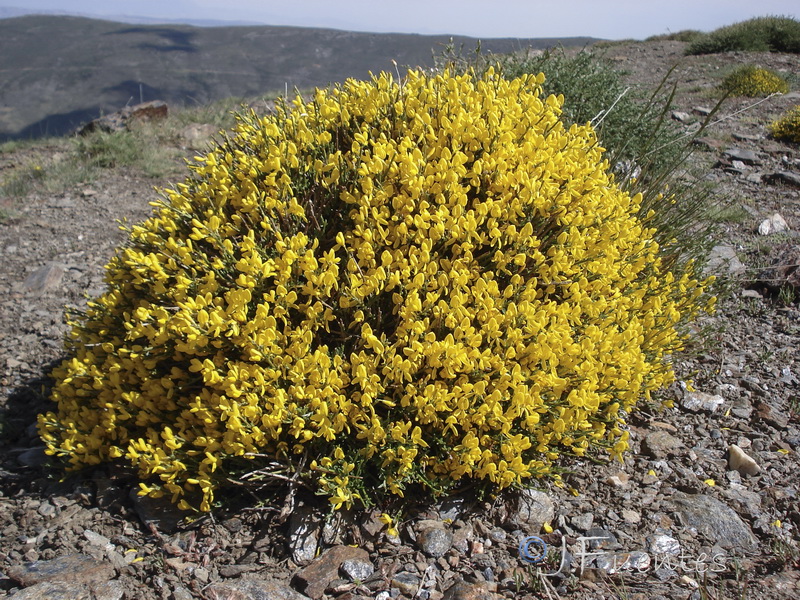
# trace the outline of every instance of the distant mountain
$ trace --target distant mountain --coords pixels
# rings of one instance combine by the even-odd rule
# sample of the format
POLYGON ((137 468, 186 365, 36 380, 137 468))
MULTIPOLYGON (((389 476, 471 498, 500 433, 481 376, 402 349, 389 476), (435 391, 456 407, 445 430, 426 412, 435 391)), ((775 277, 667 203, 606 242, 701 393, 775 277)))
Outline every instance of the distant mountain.
POLYGON ((0 7, 0 19, 31 15, 71 16, 133 24, 180 24, 204 27, 238 26, 253 25, 263 25, 263 23, 251 21, 237 21, 202 19, 161 19, 132 15, 99 15, 87 13, 41 9, 32 9, 20 7, 0 7))
MULTIPOLYGON (((358 33, 328 29, 264 26, 195 27, 187 25, 135 25, 77 17, 36 15, 0 19, 0 140, 68 134, 82 123, 131 103, 159 99, 175 105, 202 104, 228 97, 253 98, 287 89, 306 89, 394 68, 393 61, 402 66, 432 66, 434 53, 439 53, 451 38, 447 36, 358 33)), ((505 53, 526 48, 585 45, 597 40, 588 38, 492 39, 481 42, 483 52, 505 53)), ((453 36, 453 43, 471 52, 479 41, 473 38, 453 36)))

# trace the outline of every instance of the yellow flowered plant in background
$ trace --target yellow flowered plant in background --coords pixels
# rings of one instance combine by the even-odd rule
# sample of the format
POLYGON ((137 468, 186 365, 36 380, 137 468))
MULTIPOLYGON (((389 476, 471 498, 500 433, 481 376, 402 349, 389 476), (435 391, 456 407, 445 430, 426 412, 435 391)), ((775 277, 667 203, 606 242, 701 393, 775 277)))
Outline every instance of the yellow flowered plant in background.
POLYGON ((130 238, 107 266, 107 292, 72 320, 68 359, 54 371, 56 411, 40 416, 39 428, 49 454, 64 457, 73 468, 124 459, 140 472, 143 493, 168 496, 185 507, 197 493, 200 510, 210 510, 216 489, 244 463, 253 470, 263 459, 308 465, 303 474, 337 508, 418 487, 439 495, 469 479, 500 489, 551 474, 562 454, 582 456, 599 448, 620 457, 628 447, 624 418, 637 402, 674 379, 668 356, 683 347, 685 324, 712 302, 689 262, 665 261, 636 197, 617 188, 591 126, 562 125, 559 97, 540 98, 541 75, 506 81, 490 69, 482 76, 410 72, 399 82, 386 73, 279 106, 274 116, 242 115, 229 138, 191 166, 192 175, 167 193, 151 219, 130 229, 130 238))

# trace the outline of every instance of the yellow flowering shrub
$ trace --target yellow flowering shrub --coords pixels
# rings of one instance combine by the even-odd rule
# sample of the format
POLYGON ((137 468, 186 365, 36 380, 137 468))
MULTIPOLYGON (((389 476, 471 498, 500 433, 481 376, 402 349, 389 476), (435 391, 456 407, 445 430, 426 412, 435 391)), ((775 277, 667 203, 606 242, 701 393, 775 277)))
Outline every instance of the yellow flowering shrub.
POLYGON ((674 379, 668 356, 683 345, 682 327, 708 298, 690 266, 662 256, 639 200, 617 188, 590 126, 562 125, 560 97, 540 98, 541 75, 507 81, 490 70, 482 76, 410 72, 400 82, 385 74, 281 105, 272 116, 243 115, 227 140, 191 165, 192 176, 165 193, 152 218, 130 229, 130 238, 107 266, 107 292, 74 319, 68 358, 54 371, 56 411, 40 416, 39 429, 49 454, 64 457, 74 469, 120 458, 139 469, 143 493, 168 495, 185 507, 190 493, 202 492, 201 510, 210 510, 216 489, 225 479, 274 461, 305 467, 302 475, 337 507, 415 486, 440 494, 469 478, 499 489, 551 473, 560 454, 582 455, 597 447, 619 456, 627 447, 624 417, 640 399, 674 379))
POLYGON ((776 93, 785 94, 790 90, 787 81, 772 70, 756 67, 752 65, 744 65, 726 76, 721 85, 722 89, 735 96, 761 97, 776 93))
POLYGON ((769 131, 772 136, 777 139, 786 140, 800 144, 800 105, 797 105, 788 111, 778 119, 770 124, 769 131))

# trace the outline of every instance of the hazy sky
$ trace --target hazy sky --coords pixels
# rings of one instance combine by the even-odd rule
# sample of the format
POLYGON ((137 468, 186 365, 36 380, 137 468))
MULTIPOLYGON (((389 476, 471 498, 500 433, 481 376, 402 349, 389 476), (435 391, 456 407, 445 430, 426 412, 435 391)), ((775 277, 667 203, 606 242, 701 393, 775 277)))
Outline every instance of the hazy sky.
POLYGON ((238 0, 0 0, 0 7, 20 7, 85 13, 104 16, 130 15, 170 19, 188 18, 254 22, 266 24, 307 26, 378 32, 439 33, 463 34, 478 37, 533 37, 588 36, 613 39, 637 38, 689 29, 709 30, 756 16, 777 15, 797 17, 800 12, 798 0, 461 0, 238 0))

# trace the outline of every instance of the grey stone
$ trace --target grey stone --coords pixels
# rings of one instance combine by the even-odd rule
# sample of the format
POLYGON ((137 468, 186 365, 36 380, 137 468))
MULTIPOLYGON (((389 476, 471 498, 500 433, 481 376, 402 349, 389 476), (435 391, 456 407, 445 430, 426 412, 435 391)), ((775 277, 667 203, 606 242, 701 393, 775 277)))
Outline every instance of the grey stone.
POLYGON ((723 154, 728 158, 732 160, 738 160, 748 165, 759 165, 763 163, 756 153, 750 150, 733 147, 726 149, 723 154))
POLYGON ((654 536, 650 541, 649 548, 652 553, 658 555, 670 555, 679 556, 681 553, 681 547, 679 541, 668 535, 660 534, 654 536))
POLYGON ((324 523, 321 534, 323 543, 328 546, 340 545, 346 542, 346 536, 348 531, 352 530, 354 522, 354 514, 352 510, 340 509, 332 514, 324 523))
POLYGON ((32 468, 43 466, 49 461, 49 457, 44 453, 45 446, 38 446, 24 450, 17 456, 17 460, 21 465, 32 468))
POLYGON ((29 292, 42 293, 56 289, 60 285, 65 271, 63 266, 56 263, 50 262, 32 272, 25 280, 22 284, 22 289, 29 292))
POLYGON ((374 567, 372 563, 366 560, 354 559, 349 559, 342 562, 340 569, 340 572, 351 581, 358 581, 362 582, 372 575, 374 571, 374 567))
POLYGON ((575 528, 581 531, 587 531, 592 527, 594 519, 594 515, 590 512, 586 512, 575 516, 570 519, 570 521, 575 528))
POLYGON ((756 142, 761 140, 761 136, 756 134, 749 134, 733 132, 732 137, 738 141, 743 141, 756 142))
POLYGON ((619 547, 619 543, 615 535, 609 530, 598 527, 588 529, 585 534, 585 538, 594 538, 586 542, 586 547, 593 550, 611 550, 619 547))
POLYGON ((91 545, 99 547, 104 548, 111 545, 110 539, 102 535, 97 533, 90 530, 85 530, 83 533, 84 536, 91 545))
POLYGON ((55 506, 48 502, 43 502, 36 511, 42 516, 48 518, 53 516, 58 512, 55 506))
POLYGON ((759 184, 761 183, 764 176, 764 174, 760 172, 750 172, 745 175, 745 180, 750 183, 759 184))
POLYGON ((706 107, 700 106, 696 106, 692 108, 692 112, 700 116, 704 117, 710 115, 713 111, 713 109, 706 107))
POLYGON ((741 173, 743 173, 748 170, 747 169, 746 165, 742 161, 734 160, 731 165, 733 169, 741 173))
POLYGON ((172 590, 172 600, 194 600, 194 595, 185 587, 181 585, 176 585, 172 590))
POLYGON ((508 534, 501 528, 497 527, 492 529, 489 533, 489 538, 494 542, 499 543, 504 542, 508 538, 508 534))
MULTIPOLYGON (((722 495, 728 500, 732 501, 740 510, 739 512, 745 513, 752 517, 758 516, 761 512, 761 496, 757 493, 749 490, 739 483, 731 482, 729 488, 722 490, 722 495)), ((739 472, 732 472, 737 474, 739 472)))
POLYGON ((534 535, 539 533, 544 523, 548 523, 552 521, 555 515, 554 505, 548 494, 536 490, 526 489, 521 491, 507 520, 513 527, 523 529, 527 534, 534 535))
POLYGON ((673 120, 676 120, 682 123, 689 123, 694 121, 693 116, 688 113, 680 111, 672 111, 671 116, 673 120))
POLYGON ((20 600, 95 600, 95 596, 87 585, 82 584, 59 582, 43 582, 23 589, 14 594, 13 597, 20 600))
POLYGON ((800 187, 800 174, 788 171, 779 171, 765 175, 764 180, 771 184, 780 183, 796 187, 800 187))
POLYGON ((746 266, 740 261, 734 248, 730 246, 720 245, 711 249, 705 268, 706 274, 723 275, 740 275, 746 273, 746 266))
POLYGON ((349 546, 341 545, 327 550, 308 565, 296 573, 292 581, 293 586, 308 597, 316 599, 322 597, 328 585, 339 577, 339 571, 345 561, 357 561, 369 563, 369 555, 366 550, 349 546))
POLYGON ((317 554, 321 532, 321 521, 320 516, 311 506, 300 505, 293 512, 290 519, 288 531, 288 544, 294 562, 301 565, 311 562, 317 554))
POLYGON ((655 459, 663 459, 676 454, 683 445, 681 441, 662 429, 648 433, 643 442, 643 449, 647 454, 655 459))
POLYGON ((439 527, 429 527, 420 531, 417 535, 417 544, 422 552, 431 557, 436 558, 442 556, 451 548, 453 541, 453 535, 451 532, 439 527))
POLYGON ((484 584, 476 583, 467 583, 462 581, 456 583, 446 590, 442 600, 494 600, 499 597, 489 590, 484 584))
POLYGON ((631 524, 637 524, 641 522, 641 515, 639 512, 629 509, 622 509, 622 517, 625 522, 631 524))
POLYGON ((690 495, 680 494, 672 499, 676 507, 676 511, 681 517, 686 526, 692 527, 712 541, 718 544, 723 548, 747 552, 757 550, 758 542, 750 529, 730 507, 712 497, 703 495, 690 495))
POLYGON ((414 596, 420 587, 421 581, 417 575, 404 571, 398 573, 391 578, 391 586, 398 588, 400 592, 408 596, 414 596))
POLYGON ((714 412, 724 403, 724 399, 720 396, 697 391, 691 392, 687 391, 681 404, 685 408, 693 412, 698 412, 702 411, 710 413, 714 412))
POLYGON ((775 213, 761 222, 758 227, 758 233, 764 236, 783 232, 789 229, 788 225, 783 217, 779 213, 775 213))
POLYGON ((95 119, 84 125, 77 131, 78 135, 86 135, 95 131, 101 131, 109 133, 123 131, 129 128, 132 123, 138 121, 158 121, 166 119, 168 115, 168 106, 164 101, 155 100, 126 107, 116 112, 95 119))
POLYGON ((209 600, 307 600, 307 597, 290 588, 286 584, 270 579, 241 579, 230 581, 213 583, 204 589, 204 599, 209 600))
POLYGON ((45 582, 81 583, 94 582, 106 582, 114 576, 114 569, 109 563, 98 561, 88 555, 80 554, 72 554, 49 560, 32 562, 10 567, 6 571, 7 576, 26 587, 45 582))

